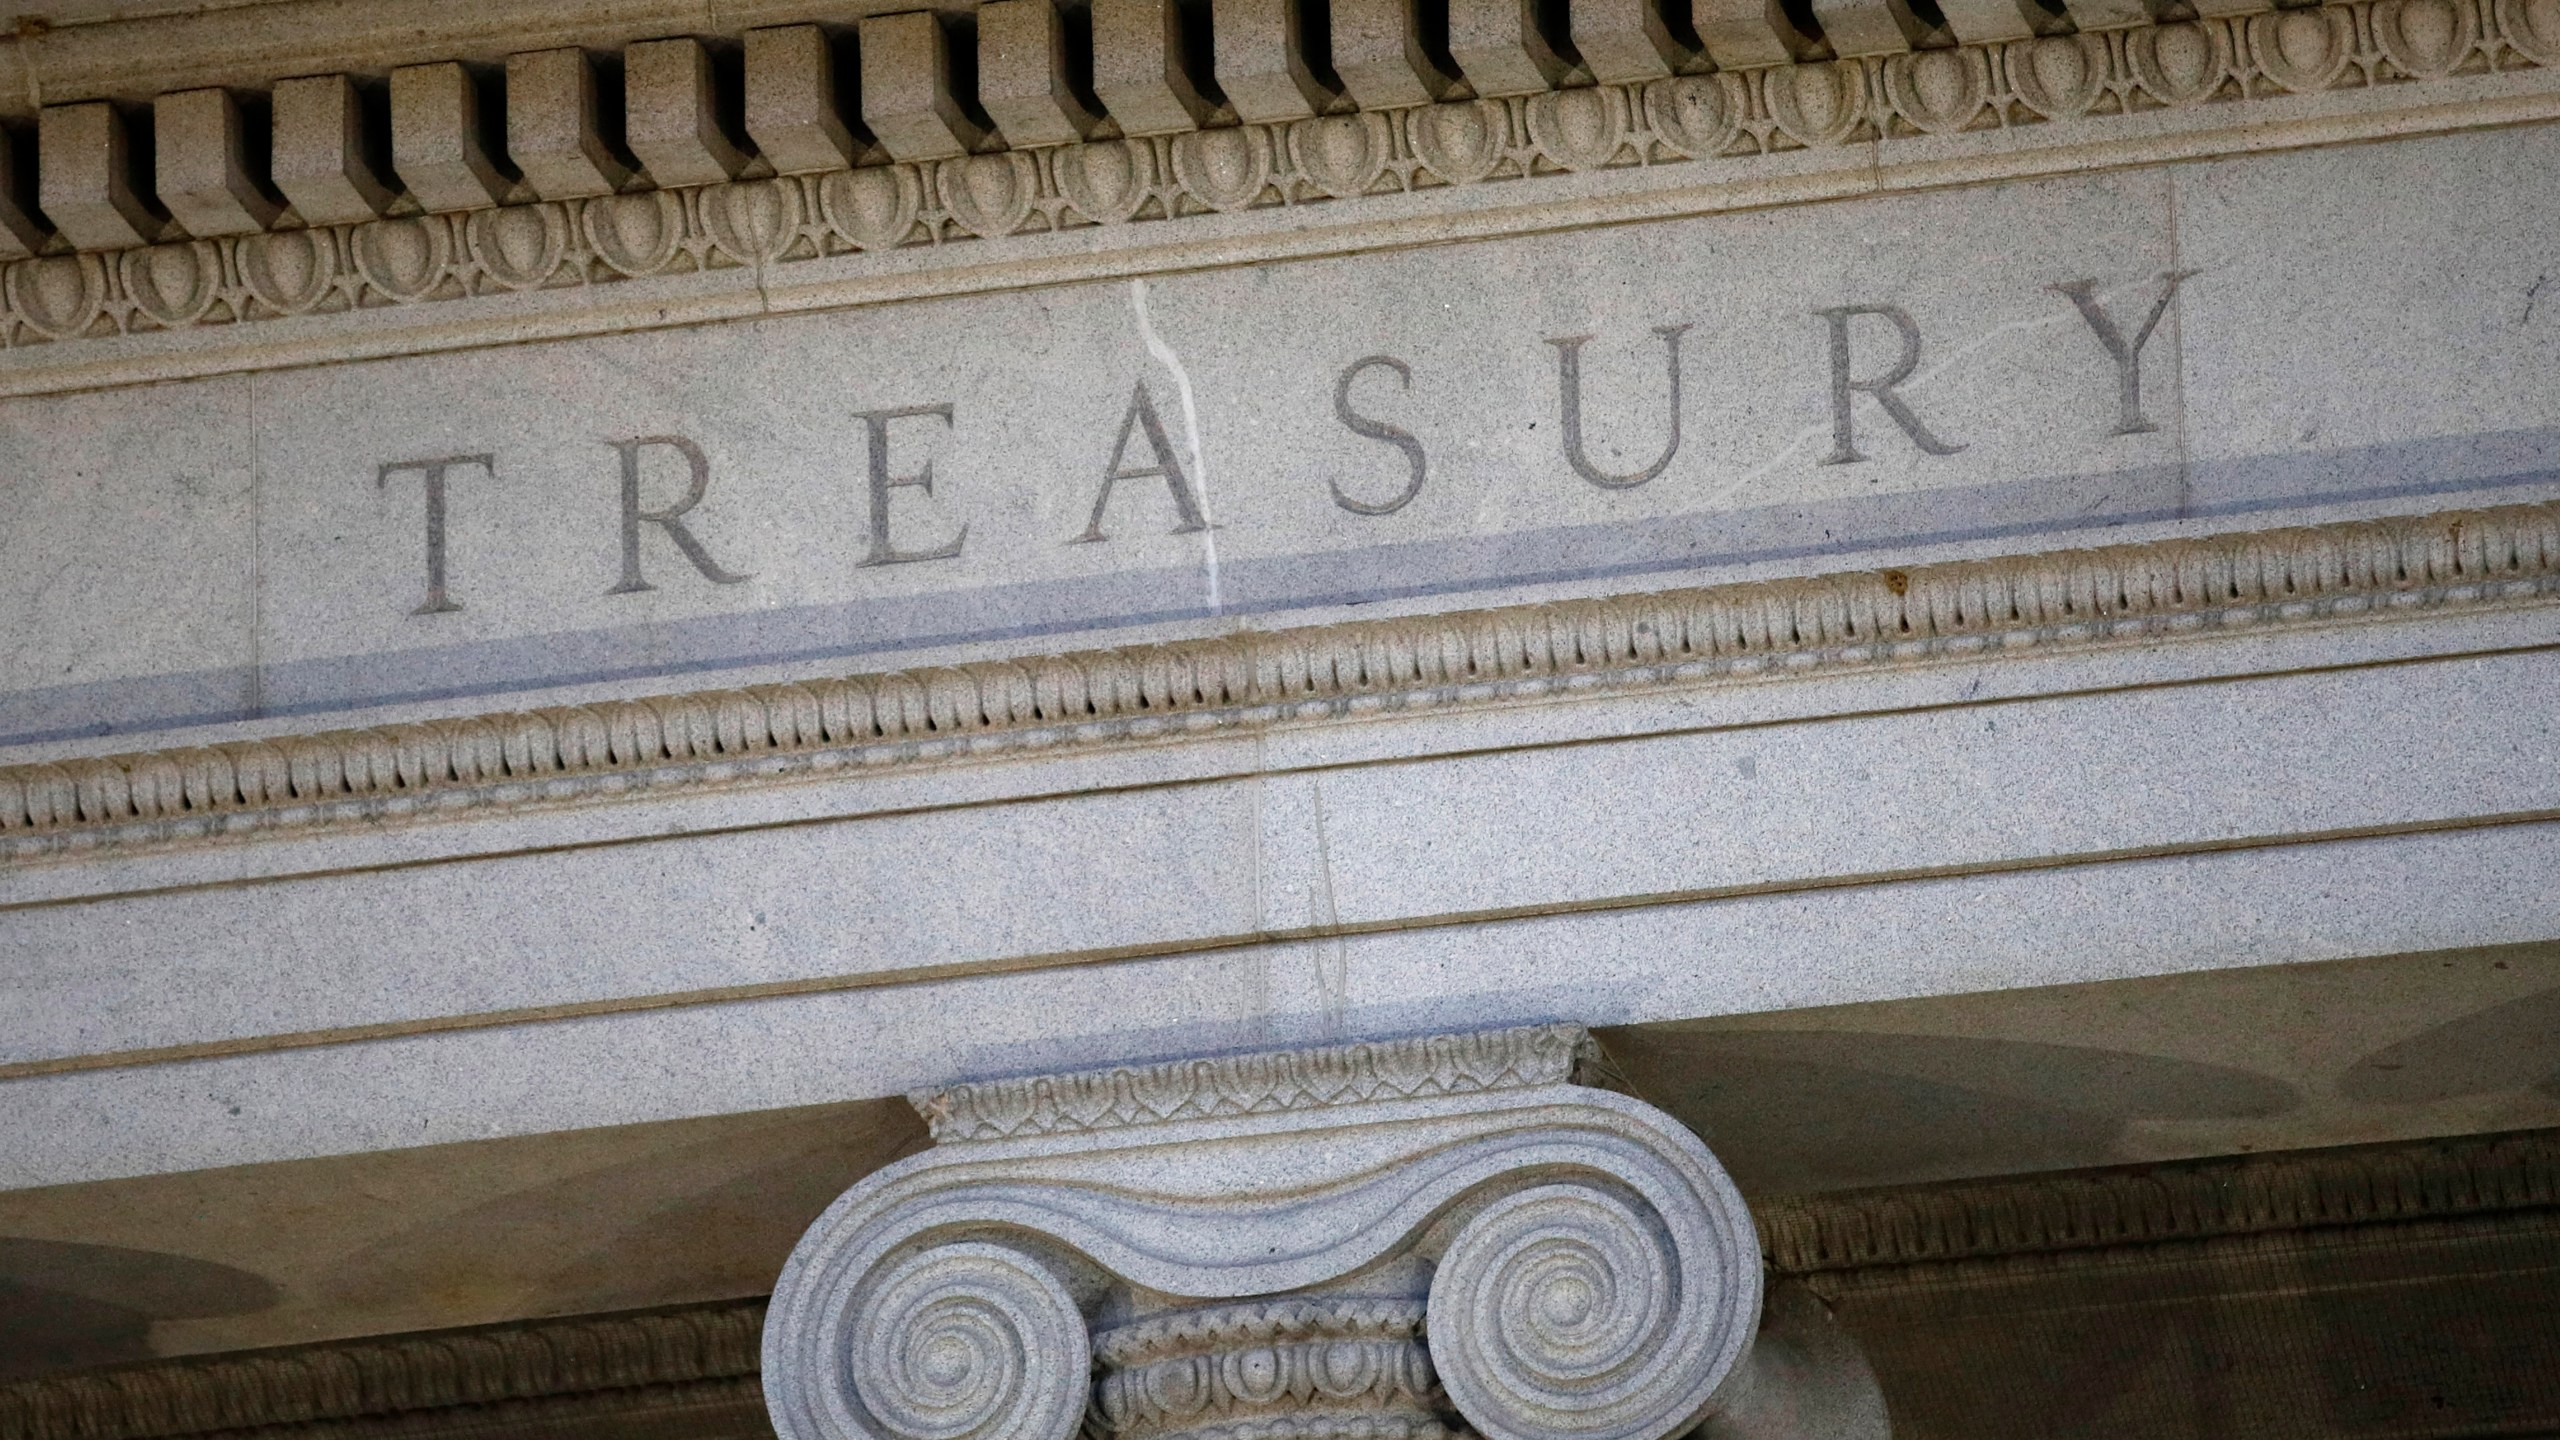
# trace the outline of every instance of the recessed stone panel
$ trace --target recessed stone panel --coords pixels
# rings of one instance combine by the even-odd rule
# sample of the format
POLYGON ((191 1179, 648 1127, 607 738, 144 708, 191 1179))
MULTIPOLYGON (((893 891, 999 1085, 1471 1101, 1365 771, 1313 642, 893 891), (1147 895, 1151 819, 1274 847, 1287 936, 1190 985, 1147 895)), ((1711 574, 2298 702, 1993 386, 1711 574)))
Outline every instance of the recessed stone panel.
MULTIPOLYGON (((255 443, 197 431, 186 451, 261 473, 259 704, 267 715, 355 717, 387 705, 520 705, 599 685, 663 689, 1340 617, 1351 606, 1455 605, 2067 545, 2184 527, 2530 498, 2560 489, 2560 400, 2536 383, 2552 343, 2529 317, 2550 204, 2529 180, 2549 168, 2552 134, 2523 130, 2406 143, 2376 163, 2407 169, 2426 204, 2337 215, 2278 245, 2279 218, 2340 190, 2329 153, 1963 190, 280 372, 258 377, 255 443), (2409 327, 2356 322, 2355 314, 2424 316, 2409 327)), ((469 244, 533 306, 562 251, 542 212, 523 208, 409 238, 469 244)), ((796 190, 722 191, 717 259, 757 264, 796 243, 796 190)), ((1031 198, 1016 156, 990 155, 941 169, 942 203, 998 233, 1031 198)), ((1240 131, 1177 139, 1170 162, 1247 207, 1266 165, 1240 131)), ((826 223, 877 228, 915 211, 882 176, 845 175, 826 223)), ((137 510, 169 482, 168 463, 137 457, 100 475, 101 495, 137 510)), ((131 734, 190 719, 142 690, 100 724, 131 734)), ((379 235, 344 262, 394 279, 435 269, 379 235)), ((106 675, 194 673, 108 639, 89 663, 106 675)), ((58 735, 24 697, 0 699, 0 740, 58 735)), ((1568 139, 1590 128, 1560 100, 1530 117, 1568 139)), ((127 588, 167 598, 185 578, 138 565, 127 588)), ((15 431, 43 440, 43 411, 10 401, 15 431)))

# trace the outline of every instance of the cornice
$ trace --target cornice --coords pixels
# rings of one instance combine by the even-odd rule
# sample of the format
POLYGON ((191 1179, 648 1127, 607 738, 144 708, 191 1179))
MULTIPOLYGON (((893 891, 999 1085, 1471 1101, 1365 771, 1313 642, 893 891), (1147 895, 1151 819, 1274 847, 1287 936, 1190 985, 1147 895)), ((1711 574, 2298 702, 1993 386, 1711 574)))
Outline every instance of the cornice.
POLYGON ((1372 1041, 1317 1048, 1201 1058, 1052 1075, 979 1081, 919 1092, 909 1099, 926 1121, 936 1144, 1087 1133, 1180 1120, 1295 1112, 1384 1100, 1485 1093, 1565 1083, 1599 1067, 1599 1050, 1581 1025, 1547 1025, 1458 1034, 1372 1041))
POLYGON ((484 1418, 539 1422, 586 1414, 628 1422, 654 1410, 727 1406, 761 1424, 761 1399, 755 1384, 765 1304, 758 1300, 647 1314, 514 1324, 152 1364, 0 1385, 0 1440, 119 1440, 290 1427, 294 1435, 320 1440, 334 1430, 384 1439, 411 1430, 433 1434, 436 1412, 472 1407, 484 1418))
POLYGON ((2551 0, 2352 0, 2335 5, 1399 108, 574 199, 23 259, 0 267, 0 394, 22 394, 785 313, 1829 199, 1871 193, 2560 118, 2560 17, 2551 0))
POLYGON ((1755 1213, 1770 1264, 1781 1273, 1815 1275, 2257 1237, 2534 1212, 2560 1212, 2560 1129, 2201 1161, 1814 1197, 1760 1206, 1755 1213))
POLYGON ((723 789, 1279 727, 1828 674, 1871 672, 1988 657, 2141 645, 2186 637, 2547 604, 2560 596, 2560 503, 2061 550, 2011 557, 1372 621, 493 714, 0 767, 0 864, 723 789))
MULTIPOLYGON (((1884 1189, 1759 1203, 1753 1211, 1774 1274, 1878 1284, 1920 1283, 1949 1263, 2035 1259, 2105 1267, 2159 1245, 2267 1244, 2289 1237, 2392 1245, 2409 1227, 2560 1218, 2560 1129, 1884 1189)), ((672 1409, 735 1412, 739 1434, 762 1433, 756 1381, 765 1303, 746 1301, 651 1314, 544 1321, 145 1364, 0 1385, 0 1440, 121 1440, 289 1429, 303 1440, 380 1440, 454 1432, 497 1433, 491 1421, 536 1425, 566 1417, 632 1423, 672 1409)), ((1110 1343, 1137 1357, 1183 1348, 1181 1322, 1131 1327, 1110 1343)), ((1290 1335, 1296 1313, 1287 1301, 1237 1310, 1239 1333, 1290 1335)), ((1371 1328, 1399 1335, 1399 1318, 1381 1307, 1371 1328)))

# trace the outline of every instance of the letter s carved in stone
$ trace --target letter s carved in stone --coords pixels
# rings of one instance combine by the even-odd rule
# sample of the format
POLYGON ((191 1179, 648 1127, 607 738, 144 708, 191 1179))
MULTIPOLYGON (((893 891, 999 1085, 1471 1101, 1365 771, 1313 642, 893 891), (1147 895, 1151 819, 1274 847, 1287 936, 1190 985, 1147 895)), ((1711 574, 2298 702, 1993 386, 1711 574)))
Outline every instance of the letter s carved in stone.
POLYGON ((1359 414, 1351 405, 1351 391, 1354 381, 1367 370, 1384 368, 1394 373, 1407 391, 1411 389, 1412 369, 1405 361, 1381 353, 1356 360, 1340 374, 1335 389, 1335 413, 1341 424, 1363 437, 1385 441, 1402 451, 1408 463, 1408 481, 1391 499, 1374 502, 1361 500, 1345 490, 1338 480, 1327 478, 1335 504, 1352 513, 1368 516, 1390 515, 1402 509, 1417 496, 1426 479, 1426 455, 1419 440, 1401 427, 1359 414))

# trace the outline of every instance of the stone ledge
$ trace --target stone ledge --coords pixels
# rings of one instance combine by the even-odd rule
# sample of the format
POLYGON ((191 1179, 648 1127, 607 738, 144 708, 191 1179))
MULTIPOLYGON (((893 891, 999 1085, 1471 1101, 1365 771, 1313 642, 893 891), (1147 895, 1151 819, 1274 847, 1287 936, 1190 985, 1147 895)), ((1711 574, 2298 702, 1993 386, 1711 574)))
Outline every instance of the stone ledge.
POLYGON ((0 1386, 0 1440, 136 1440, 147 1437, 284 1429, 316 1439, 334 1432, 380 1436, 461 1433, 510 1421, 528 1428, 504 1433, 575 1434, 581 1418, 609 1422, 604 1433, 631 1433, 632 1423, 663 1411, 732 1410, 746 1423, 730 1433, 765 1433, 756 1383, 764 1304, 758 1300, 651 1313, 493 1326, 126 1367, 0 1386))
POLYGON ((1984 656, 2145 644, 2186 636, 2545 604, 2560 594, 2560 505, 2546 504, 2139 543, 1996 559, 1407 618, 610 702, 0 768, 0 864, 206 843, 800 780, 806 777, 1368 717, 1949 662, 1984 656))

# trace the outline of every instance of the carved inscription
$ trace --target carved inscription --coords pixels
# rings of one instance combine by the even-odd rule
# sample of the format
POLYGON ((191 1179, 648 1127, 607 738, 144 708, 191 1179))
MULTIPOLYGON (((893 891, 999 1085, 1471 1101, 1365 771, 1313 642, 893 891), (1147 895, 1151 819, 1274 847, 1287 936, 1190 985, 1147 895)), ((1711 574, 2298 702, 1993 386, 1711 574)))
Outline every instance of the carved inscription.
POLYGON ((875 566, 950 558, 961 554, 968 527, 963 522, 947 541, 931 548, 901 550, 892 539, 891 490, 909 486, 930 497, 933 490, 933 471, 929 460, 911 475, 892 475, 890 465, 890 423, 899 420, 939 419, 947 429, 954 420, 954 405, 946 402, 859 413, 867 431, 867 488, 870 529, 869 548, 862 565, 875 566))
POLYGON ((447 580, 447 476, 455 466, 476 466, 495 478, 495 456, 485 453, 383 463, 376 469, 377 488, 387 488, 392 476, 416 472, 423 477, 425 504, 425 548, 427 587, 425 600, 411 612, 415 616, 459 611, 462 605, 450 598, 447 580))
POLYGON ((1408 392, 1412 385, 1412 368, 1404 361, 1388 355, 1372 355, 1355 361, 1340 374, 1334 392, 1336 418, 1355 434, 1389 443, 1403 453, 1409 468, 1407 483, 1391 498, 1381 501, 1363 501, 1344 489, 1339 479, 1328 478, 1328 486, 1338 507, 1356 514, 1374 516, 1390 515, 1404 508, 1420 493, 1427 474, 1426 456, 1421 442, 1410 432, 1395 425, 1359 414, 1352 406, 1352 386, 1361 375, 1373 369, 1391 372, 1408 392))
POLYGON ((1206 517, 1157 412, 1148 386, 1142 381, 1135 386, 1100 487, 1096 493, 1088 526, 1077 538, 1079 543, 1105 541, 1103 525, 1115 485, 1122 480, 1162 477, 1168 486, 1178 519, 1170 534, 1193 533, 1208 528, 1206 517), (1141 434, 1154 458, 1154 464, 1128 469, 1128 451, 1132 437, 1141 434))
MULTIPOLYGON (((1923 385, 1924 338, 1918 321, 1898 303, 1849 302, 1812 309, 1826 369, 1805 379, 1827 402, 1831 446, 1815 463, 1834 467, 1870 461, 1874 447, 1908 445, 1923 466, 1968 448, 1923 415, 1911 392, 1923 385)), ((1648 327, 1662 348, 1659 412, 1645 392, 1590 394, 1583 363, 1587 345, 1627 346, 1633 336, 1566 335, 1543 340, 1554 356, 1553 456, 1559 481, 1616 493, 1660 482, 1681 458, 1689 396, 1684 390, 1683 346, 1695 323, 1672 321, 1648 327), (1652 457, 1627 469, 1594 458, 1590 419, 1597 413, 1614 433, 1601 437, 1605 450, 1652 457), (1659 413, 1659 448, 1647 433, 1659 413)), ((972 526, 936 500, 937 456, 970 419, 956 398, 887 408, 848 410, 847 421, 860 426, 862 452, 851 477, 867 525, 856 566, 878 567, 950 560, 964 555, 972 526)), ((1053 543, 1102 544, 1133 528, 1176 536, 1211 530, 1193 395, 1183 381, 1180 440, 1170 431, 1148 380, 1137 378, 1114 431, 1097 426, 1094 454, 1103 458, 1082 529, 1053 543)), ((657 590, 648 573, 654 533, 710 585, 735 586, 754 577, 717 557, 691 521, 705 507, 717 508, 712 459, 695 438, 669 433, 606 440, 619 486, 619 574, 606 596, 657 590), (651 506, 644 494, 644 459, 654 454, 682 463, 686 484, 670 503, 651 506)), ((1464 374, 1436 374, 1398 356, 1379 352, 1349 361, 1332 379, 1332 423, 1381 448, 1377 467, 1325 470, 1321 502, 1365 521, 1397 515, 1421 497, 1434 468, 1423 433, 1380 415, 1439 386, 1465 386, 1464 374)), ((2096 342, 2098 353, 2062 364, 2101 359, 2113 369, 2115 404, 2099 424, 2110 438, 2156 431, 2142 404, 2142 357, 2193 270, 2155 275, 2138 303, 2108 302, 2095 278, 2068 279, 2043 287, 2069 304, 2096 342)), ((457 474, 499 475, 494 452, 395 460, 376 467, 377 489, 414 473, 423 488, 426 596, 409 614, 428 617, 463 609, 449 583, 447 521, 457 474)))
POLYGON ((1565 459, 1575 474, 1588 483, 1604 489, 1632 489, 1653 480, 1668 469, 1680 449, 1682 416, 1680 352, 1681 336, 1692 327, 1686 324, 1656 326, 1653 333, 1665 342, 1668 386, 1668 436, 1661 454, 1651 465, 1619 475, 1604 471, 1589 461, 1584 440, 1582 387, 1580 361, 1582 348, 1592 337, 1588 335, 1551 339, 1547 342, 1557 350, 1561 428, 1565 459))
POLYGON ((1945 442, 1932 433, 1895 388, 1911 380, 1921 361, 1921 337, 1916 323, 1904 309, 1891 305, 1847 305, 1827 308, 1814 312, 1828 322, 1833 447, 1822 463, 1829 465, 1856 463, 1870 458, 1855 446, 1855 395, 1869 396, 1915 445, 1932 456, 1948 456, 1965 447, 1945 442), (1898 335, 1901 349, 1898 359, 1885 372, 1862 379, 1853 377, 1852 320, 1861 317, 1875 317, 1889 322, 1898 335))
POLYGON ((710 582, 722 585, 739 584, 752 577, 728 571, 719 565, 682 519, 705 499, 710 481, 710 462, 698 444, 681 435, 661 435, 606 442, 620 455, 621 499, 621 577, 608 594, 633 593, 657 588, 643 578, 641 566, 641 524, 657 524, 682 555, 710 582), (666 447, 681 455, 688 466, 689 484, 682 498, 674 504, 653 510, 641 508, 640 452, 650 446, 666 447))
POLYGON ((2131 340, 2127 340, 2098 297, 2098 282, 2091 278, 2062 282, 2050 287, 2071 299, 2119 370, 2119 418, 2114 435, 2154 432, 2158 427, 2145 416, 2140 405, 2140 354, 2173 300, 2181 282, 2199 272, 2190 270, 2170 273, 2131 340))

